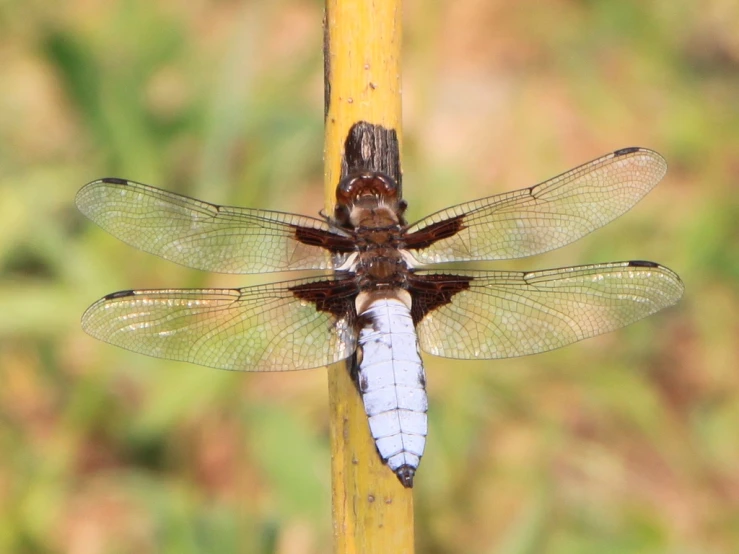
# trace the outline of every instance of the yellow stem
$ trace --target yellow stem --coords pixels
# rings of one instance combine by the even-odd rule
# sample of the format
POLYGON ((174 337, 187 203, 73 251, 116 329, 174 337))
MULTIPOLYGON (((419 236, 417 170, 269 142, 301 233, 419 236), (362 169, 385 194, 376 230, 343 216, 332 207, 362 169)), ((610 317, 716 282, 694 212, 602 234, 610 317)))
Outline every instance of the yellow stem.
MULTIPOLYGON (((333 210, 335 190, 341 176, 341 165, 344 143, 352 124, 363 121, 395 130, 402 145, 401 124, 401 77, 400 64, 402 29, 400 0, 326 0, 325 38, 327 105, 325 128, 325 177, 326 205, 329 215, 333 210)), ((334 534, 334 552, 339 553, 412 553, 414 548, 412 489, 403 488, 395 475, 380 459, 371 437, 361 400, 344 363, 328 368, 332 462, 332 491, 334 534)))

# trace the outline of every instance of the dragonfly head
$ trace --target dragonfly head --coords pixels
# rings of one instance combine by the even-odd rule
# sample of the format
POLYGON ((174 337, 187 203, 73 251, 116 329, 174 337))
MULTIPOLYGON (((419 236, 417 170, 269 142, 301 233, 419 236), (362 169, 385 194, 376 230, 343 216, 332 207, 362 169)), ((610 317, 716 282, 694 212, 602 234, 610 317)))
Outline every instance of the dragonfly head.
POLYGON ((366 171, 351 174, 342 179, 337 187, 336 198, 335 219, 341 223, 354 227, 360 226, 360 221, 366 220, 369 213, 374 217, 379 216, 381 220, 394 224, 403 223, 402 218, 407 205, 399 196, 399 188, 395 180, 383 173, 366 171))

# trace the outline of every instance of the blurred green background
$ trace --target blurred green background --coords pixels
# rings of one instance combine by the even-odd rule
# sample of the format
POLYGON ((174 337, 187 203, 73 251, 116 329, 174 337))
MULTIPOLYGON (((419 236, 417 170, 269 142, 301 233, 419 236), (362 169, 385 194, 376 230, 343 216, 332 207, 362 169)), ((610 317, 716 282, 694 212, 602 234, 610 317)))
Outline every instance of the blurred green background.
MULTIPOLYGON (((138 356, 95 341, 79 330, 79 316, 89 304, 110 291, 131 288, 243 285, 281 278, 220 276, 191 271, 132 249, 102 232, 74 210, 73 196, 84 183, 102 176, 124 177, 215 202, 315 214, 322 206, 322 3, 316 0, 251 1, 77 0, 66 2, 0 2, 0 553, 324 553, 330 550, 330 494, 325 370, 276 375, 231 373, 138 356)), ((548 255, 492 266, 528 269, 627 259, 653 259, 676 270, 686 282, 686 296, 678 306, 631 327, 544 355, 492 362, 451 362, 426 356, 431 407, 429 441, 415 491, 418 553, 734 553, 739 549, 739 12, 736 1, 407 1, 405 6, 404 111, 404 182, 411 220, 451 204, 533 184, 616 148, 637 145, 659 150, 671 166, 666 179, 632 212, 579 242, 548 255)))

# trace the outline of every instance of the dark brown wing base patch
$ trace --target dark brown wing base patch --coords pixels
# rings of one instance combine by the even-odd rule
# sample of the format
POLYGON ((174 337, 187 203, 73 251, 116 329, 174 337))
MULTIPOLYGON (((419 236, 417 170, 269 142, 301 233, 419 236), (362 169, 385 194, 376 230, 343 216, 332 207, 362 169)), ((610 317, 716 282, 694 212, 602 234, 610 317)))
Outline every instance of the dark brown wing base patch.
POLYGON ((321 247, 333 253, 349 253, 356 250, 356 243, 352 238, 330 233, 320 229, 295 226, 295 239, 304 244, 321 247))
POLYGON ((313 303, 318 311, 331 314, 339 318, 348 319, 353 322, 357 319, 354 301, 359 291, 355 279, 351 278, 342 279, 340 278, 306 283, 290 287, 290 292, 297 298, 313 303))
POLYGON ((450 303, 454 295, 470 288, 473 277, 461 275, 431 274, 419 275, 413 274, 408 277, 409 289, 412 293, 413 302, 411 311, 414 324, 416 325, 430 312, 437 308, 450 303))
POLYGON ((438 222, 428 226, 417 232, 404 236, 402 240, 402 247, 408 249, 418 249, 427 247, 436 242, 453 236, 464 228, 464 216, 457 217, 438 222))

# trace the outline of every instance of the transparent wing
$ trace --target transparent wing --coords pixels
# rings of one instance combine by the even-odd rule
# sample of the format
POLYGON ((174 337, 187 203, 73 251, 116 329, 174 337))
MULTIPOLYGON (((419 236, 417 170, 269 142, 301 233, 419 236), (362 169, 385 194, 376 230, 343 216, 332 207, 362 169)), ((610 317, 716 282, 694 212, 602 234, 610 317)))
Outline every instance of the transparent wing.
POLYGON ((347 280, 305 279, 239 289, 188 289, 124 291, 106 296, 88 308, 81 320, 85 331, 96 338, 123 348, 151 356, 189 362, 223 369, 249 371, 278 371, 314 368, 340 361, 353 353, 356 345, 353 300, 356 286, 347 280))
POLYGON ((464 359, 486 359, 522 356, 551 350, 622 327, 676 303, 683 294, 684 287, 678 276, 669 269, 650 262, 616 262, 530 272, 486 271, 460 272, 456 275, 444 275, 438 272, 419 271, 414 275, 421 280, 420 288, 428 292, 414 297, 414 316, 418 321, 417 330, 421 348, 428 353, 444 357, 464 359))
POLYGON ((433 214, 410 226, 407 231, 406 244, 420 264, 462 261, 510 259, 533 255, 558 248, 578 239, 613 220, 627 211, 654 187, 666 173, 666 162, 658 153, 642 148, 626 148, 599 158, 533 187, 461 204, 433 214))
POLYGON ((257 273, 290 270, 330 269, 342 263, 351 247, 351 242, 345 234, 319 219, 277 212, 214 205, 138 183, 116 179, 104 179, 89 183, 76 195, 76 203, 80 211, 112 235, 135 247, 179 264, 198 269, 226 273, 257 273))

